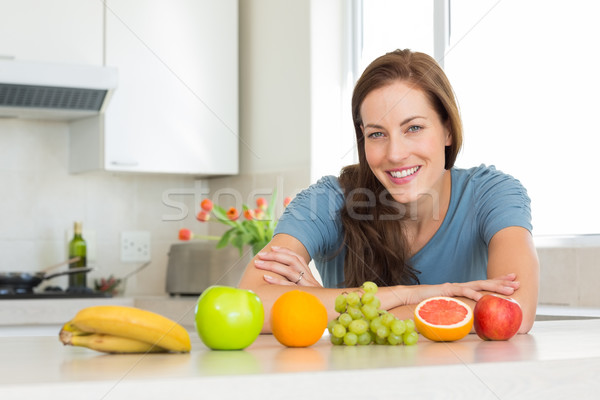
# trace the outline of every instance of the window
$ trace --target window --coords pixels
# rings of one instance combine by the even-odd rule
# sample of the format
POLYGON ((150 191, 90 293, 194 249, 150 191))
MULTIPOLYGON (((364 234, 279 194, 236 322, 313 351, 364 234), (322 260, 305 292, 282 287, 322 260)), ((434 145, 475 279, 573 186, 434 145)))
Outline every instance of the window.
POLYGON ((568 235, 600 233, 599 190, 600 180, 595 177, 600 170, 600 125, 596 116, 600 107, 600 55, 593 45, 593 37, 600 37, 600 26, 597 22, 600 9, 600 3, 583 0, 566 1, 462 0, 419 2, 379 1, 363 0, 364 55, 371 59, 389 49, 407 47, 433 55, 433 35, 445 27, 433 23, 434 8, 448 3, 449 38, 441 61, 456 92, 464 123, 464 147, 457 161, 457 167, 469 167, 481 164, 493 165, 520 180, 527 189, 532 201, 534 235, 568 235))
POLYGON ((433 24, 433 1, 395 0, 363 0, 362 5, 363 28, 362 47, 359 75, 369 63, 379 56, 396 49, 410 49, 433 55, 433 37, 434 33, 433 24))

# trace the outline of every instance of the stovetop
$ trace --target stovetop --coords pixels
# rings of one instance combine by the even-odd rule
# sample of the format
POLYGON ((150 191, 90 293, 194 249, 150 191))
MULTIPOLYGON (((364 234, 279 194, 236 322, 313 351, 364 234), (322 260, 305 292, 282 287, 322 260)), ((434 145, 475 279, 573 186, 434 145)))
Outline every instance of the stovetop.
POLYGON ((101 292, 85 293, 76 294, 72 293, 62 292, 41 292, 39 293, 8 294, 0 294, 0 300, 28 299, 65 299, 88 298, 109 298, 113 297, 110 294, 101 292))

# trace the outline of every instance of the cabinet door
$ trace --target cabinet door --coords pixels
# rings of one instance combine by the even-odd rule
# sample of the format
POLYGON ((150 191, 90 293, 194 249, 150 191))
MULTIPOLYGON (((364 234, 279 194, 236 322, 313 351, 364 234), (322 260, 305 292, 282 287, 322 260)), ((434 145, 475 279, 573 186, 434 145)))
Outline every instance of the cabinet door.
POLYGON ((128 0, 108 0, 106 4, 106 64, 119 68, 119 84, 106 110, 104 146, 104 166, 106 170, 194 174, 199 175, 234 174, 238 172, 238 0, 174 0, 170 1, 128 0))
POLYGON ((103 49, 103 15, 102 2, 97 0, 0 0, 0 57, 6 57, 24 60, 98 65, 102 65, 103 49))

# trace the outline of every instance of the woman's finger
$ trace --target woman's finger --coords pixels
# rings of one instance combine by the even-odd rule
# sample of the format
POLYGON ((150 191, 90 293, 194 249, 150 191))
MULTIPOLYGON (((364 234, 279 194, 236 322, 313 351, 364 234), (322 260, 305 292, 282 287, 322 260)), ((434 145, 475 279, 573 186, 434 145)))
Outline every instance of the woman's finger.
POLYGON ((482 297, 481 293, 477 291, 467 287, 460 287, 458 291, 459 293, 458 293, 453 296, 460 297, 464 297, 477 301, 482 297))
POLYGON ((316 282, 311 282, 308 278, 304 279, 305 274, 299 274, 297 279, 295 281, 291 281, 286 279, 280 279, 267 274, 266 273, 263 277, 265 281, 271 284, 290 286, 321 286, 316 282))
POLYGON ((493 278, 492 279, 500 280, 504 280, 513 281, 516 279, 516 274, 514 273, 510 273, 505 275, 493 278))
POLYGON ((487 281, 482 281, 481 285, 483 290, 493 291, 504 294, 511 294, 521 286, 519 281, 495 280, 489 280, 487 281))
POLYGON ((474 290, 482 290, 496 292, 506 294, 511 294, 520 287, 520 282, 518 281, 495 279, 491 279, 489 280, 484 280, 461 283, 456 284, 459 286, 468 287, 474 290))
POLYGON ((306 262, 298 255, 286 249, 276 251, 262 252, 258 253, 258 257, 262 260, 269 261, 275 261, 289 266, 294 268, 299 272, 308 268, 306 262))
POLYGON ((321 286, 312 275, 311 271, 308 269, 299 271, 286 265, 283 265, 277 262, 266 261, 262 260, 255 260, 255 267, 262 270, 272 272, 286 278, 291 283, 303 286, 321 286))
POLYGON ((270 284, 282 285, 287 286, 291 286, 296 285, 288 280, 279 279, 269 275, 265 274, 263 277, 265 281, 269 283, 270 284))
POLYGON ((278 262, 267 261, 263 260, 255 260, 254 264, 256 268, 263 270, 272 272, 286 278, 290 281, 294 280, 294 276, 298 276, 299 272, 287 265, 282 264, 278 262))
POLYGON ((286 254, 291 256, 295 258, 301 265, 306 266, 306 261, 298 254, 294 252, 287 248, 283 247, 276 246, 272 246, 271 248, 274 252, 286 254))

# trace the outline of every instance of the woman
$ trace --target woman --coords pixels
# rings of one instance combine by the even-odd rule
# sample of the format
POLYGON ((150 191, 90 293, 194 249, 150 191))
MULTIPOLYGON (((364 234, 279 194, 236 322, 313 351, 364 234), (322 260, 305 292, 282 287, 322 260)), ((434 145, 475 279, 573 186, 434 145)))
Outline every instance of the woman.
POLYGON ((401 318, 412 317, 414 306, 426 298, 436 296, 457 296, 472 306, 487 291, 515 298, 523 308, 523 322, 519 332, 527 333, 533 325, 537 301, 539 266, 531 234, 530 202, 525 190, 517 180, 490 167, 482 166, 466 170, 454 168, 454 163, 462 143, 462 126, 451 86, 435 60, 425 54, 398 50, 380 57, 367 67, 355 86, 352 101, 352 110, 360 163, 343 169, 339 178, 325 177, 298 195, 287 208, 279 222, 273 239, 246 269, 239 286, 255 291, 263 301, 266 314, 264 332, 269 332, 269 311, 273 302, 284 292, 296 288, 310 292, 319 297, 328 310, 330 320, 336 316, 333 305, 336 296, 369 280, 378 284, 381 306, 401 318), (323 281, 322 287, 307 266, 313 259, 323 281))

